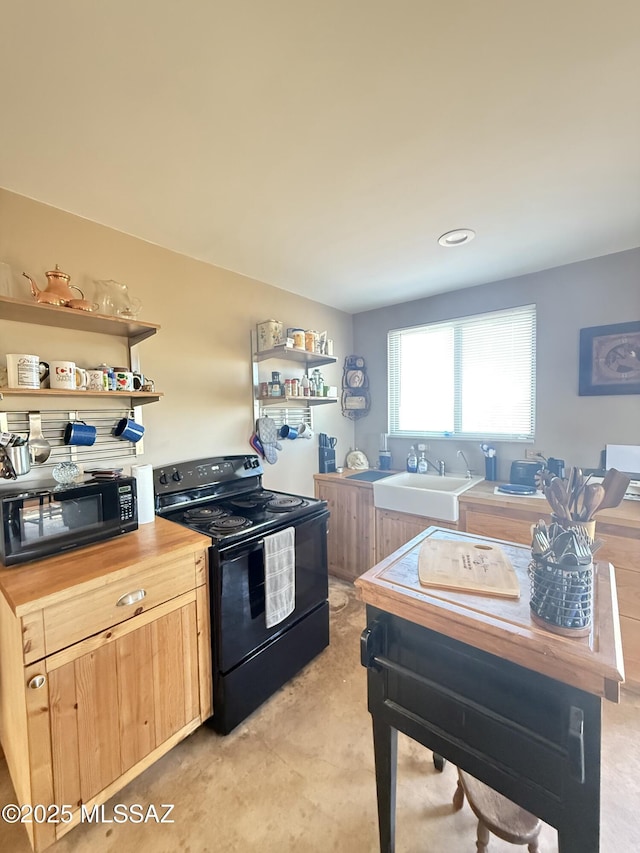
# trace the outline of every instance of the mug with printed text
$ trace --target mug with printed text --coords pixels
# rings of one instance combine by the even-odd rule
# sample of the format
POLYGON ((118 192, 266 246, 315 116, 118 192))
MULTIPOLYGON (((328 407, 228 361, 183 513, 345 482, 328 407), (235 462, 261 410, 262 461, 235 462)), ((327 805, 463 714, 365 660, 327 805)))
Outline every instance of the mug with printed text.
POLYGON ((50 388, 56 390, 75 391, 77 387, 76 380, 76 366, 74 362, 70 361, 50 361, 49 366, 49 374, 50 388))
POLYGON ((39 389, 41 378, 41 366, 46 367, 45 363, 40 361, 38 356, 34 355, 21 353, 19 354, 12 353, 6 355, 7 363, 7 384, 9 388, 30 389, 39 389))

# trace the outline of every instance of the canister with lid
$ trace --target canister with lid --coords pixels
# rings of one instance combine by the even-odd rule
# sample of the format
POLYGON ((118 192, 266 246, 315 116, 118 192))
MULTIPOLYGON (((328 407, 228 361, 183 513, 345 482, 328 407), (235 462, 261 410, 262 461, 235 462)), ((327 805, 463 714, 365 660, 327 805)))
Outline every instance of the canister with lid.
POLYGON ((317 347, 318 339, 318 335, 317 331, 311 330, 305 330, 305 349, 310 352, 315 352, 317 347))
POLYGON ((295 348, 305 349, 305 331, 300 328, 293 328, 289 337, 293 338, 295 348))

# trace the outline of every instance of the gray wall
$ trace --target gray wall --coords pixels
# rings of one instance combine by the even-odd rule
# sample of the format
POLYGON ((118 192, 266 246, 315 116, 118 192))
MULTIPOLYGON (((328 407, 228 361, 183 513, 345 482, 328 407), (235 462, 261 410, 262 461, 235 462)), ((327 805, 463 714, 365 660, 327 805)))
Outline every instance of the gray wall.
MULTIPOLYGON (((640 320, 640 248, 553 269, 358 314, 354 318, 354 352, 365 357, 370 381, 371 407, 369 415, 356 423, 356 446, 367 453, 371 462, 377 461, 379 436, 387 427, 387 383, 386 350, 388 330, 533 303, 537 304, 537 410, 535 447, 548 456, 555 456, 582 467, 597 467, 605 444, 640 444, 640 395, 626 395, 581 397, 578 393, 579 329, 588 327, 640 320)), ((462 465, 456 458, 456 450, 463 449, 475 471, 484 473, 484 461, 477 443, 450 439, 429 440, 429 457, 445 459, 449 471, 461 470, 462 465)), ((510 461, 522 457, 531 444, 501 442, 497 443, 498 479, 508 480, 510 461)), ((394 467, 403 467, 411 440, 393 438, 390 442, 394 467)))

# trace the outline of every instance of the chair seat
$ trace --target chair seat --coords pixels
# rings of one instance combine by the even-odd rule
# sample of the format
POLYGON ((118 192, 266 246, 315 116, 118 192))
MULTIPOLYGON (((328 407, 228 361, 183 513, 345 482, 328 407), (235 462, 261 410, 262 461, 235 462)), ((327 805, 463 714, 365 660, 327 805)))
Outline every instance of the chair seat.
MULTIPOLYGON (((516 844, 527 844, 535 840, 540 832, 541 821, 536 817, 466 772, 458 769, 459 782, 472 810, 476 816, 490 831, 503 840, 516 844)), ((457 809, 462 807, 462 795, 453 799, 457 809)))

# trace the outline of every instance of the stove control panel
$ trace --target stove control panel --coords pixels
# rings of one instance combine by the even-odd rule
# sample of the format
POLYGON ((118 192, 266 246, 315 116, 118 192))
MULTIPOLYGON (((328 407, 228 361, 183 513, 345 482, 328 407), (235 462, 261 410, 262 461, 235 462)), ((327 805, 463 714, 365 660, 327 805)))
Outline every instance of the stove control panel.
POLYGON ((263 471, 259 458, 253 454, 244 456, 234 456, 216 457, 194 460, 154 469, 154 486, 156 495, 184 491, 190 489, 208 486, 222 486, 227 483, 231 483, 243 478, 261 476, 263 471))

